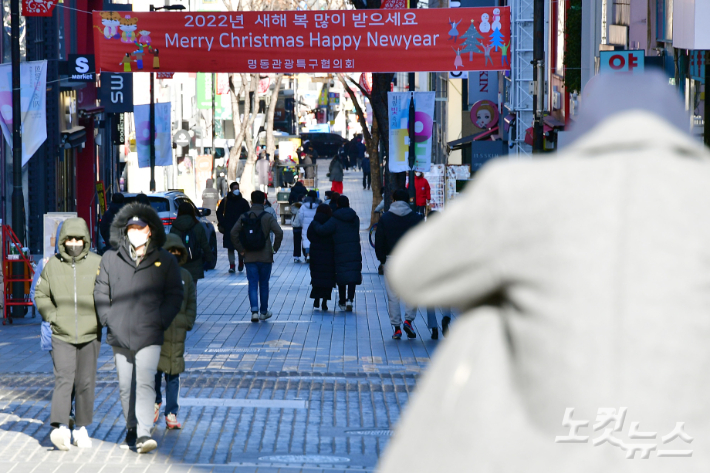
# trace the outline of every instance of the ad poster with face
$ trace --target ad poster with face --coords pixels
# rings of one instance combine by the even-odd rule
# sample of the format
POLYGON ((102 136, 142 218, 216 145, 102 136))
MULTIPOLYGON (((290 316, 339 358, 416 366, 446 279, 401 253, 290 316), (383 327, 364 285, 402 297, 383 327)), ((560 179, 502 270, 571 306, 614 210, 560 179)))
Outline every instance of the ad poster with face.
POLYGON ((409 171, 409 110, 410 102, 413 95, 415 103, 415 154, 416 158, 414 171, 428 172, 431 165, 432 139, 435 98, 435 92, 388 92, 388 104, 390 123, 389 166, 390 172, 402 172, 409 171))

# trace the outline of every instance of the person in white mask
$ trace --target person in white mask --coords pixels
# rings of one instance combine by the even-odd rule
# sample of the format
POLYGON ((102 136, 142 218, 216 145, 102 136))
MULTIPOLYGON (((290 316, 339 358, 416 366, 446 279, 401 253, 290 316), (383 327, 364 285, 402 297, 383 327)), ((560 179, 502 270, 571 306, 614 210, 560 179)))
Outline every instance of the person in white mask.
POLYGON ((119 381, 120 396, 127 429, 126 437, 120 448, 134 448, 141 453, 146 453, 156 448, 157 444, 150 435, 154 420, 155 378, 165 331, 179 312, 183 298, 183 288, 179 265, 175 257, 162 248, 166 240, 163 224, 158 215, 149 205, 132 204, 123 207, 115 217, 111 229, 111 249, 103 255, 94 290, 94 301, 101 324, 108 327, 107 342, 112 347, 119 381))

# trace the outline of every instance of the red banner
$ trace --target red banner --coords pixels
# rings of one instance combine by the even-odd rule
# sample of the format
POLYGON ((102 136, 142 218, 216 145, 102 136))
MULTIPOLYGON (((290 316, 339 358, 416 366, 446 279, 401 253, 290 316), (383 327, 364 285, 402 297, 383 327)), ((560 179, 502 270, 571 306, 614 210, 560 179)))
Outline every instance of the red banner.
POLYGON ((510 70, 510 7, 486 7, 480 8, 386 10, 370 10, 182 13, 172 12, 93 12, 96 61, 97 70, 111 72, 224 72, 245 73, 384 72, 482 70, 510 70))
POLYGON ((29 17, 51 17, 54 9, 57 3, 57 0, 22 0, 22 16, 29 17))

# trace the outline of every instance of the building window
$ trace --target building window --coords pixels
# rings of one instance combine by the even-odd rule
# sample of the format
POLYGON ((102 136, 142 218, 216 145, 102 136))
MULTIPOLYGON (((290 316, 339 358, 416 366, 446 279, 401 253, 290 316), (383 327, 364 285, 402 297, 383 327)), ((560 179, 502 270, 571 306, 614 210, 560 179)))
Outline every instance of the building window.
POLYGON ((673 0, 656 0, 656 36, 658 41, 672 41, 673 35, 673 0))

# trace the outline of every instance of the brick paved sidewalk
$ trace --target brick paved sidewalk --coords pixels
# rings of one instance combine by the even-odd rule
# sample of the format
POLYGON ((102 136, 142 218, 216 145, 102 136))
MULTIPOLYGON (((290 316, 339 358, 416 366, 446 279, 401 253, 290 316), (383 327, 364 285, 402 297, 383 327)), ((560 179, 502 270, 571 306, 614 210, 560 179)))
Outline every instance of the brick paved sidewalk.
MULTIPOLYGON (((155 453, 142 456, 117 448, 126 432, 117 392, 117 380, 110 348, 103 343, 100 356, 95 419, 89 430, 95 448, 56 452, 49 441, 49 411, 53 382, 50 354, 39 350, 39 318, 19 320, 16 325, 0 327, 0 472, 42 473, 67 472, 271 472, 373 470, 421 370, 425 368, 437 342, 430 339, 424 316, 415 321, 418 339, 392 341, 383 280, 377 273, 377 262, 368 240, 371 192, 361 190, 362 173, 353 171, 346 173, 344 188, 360 218, 363 253, 363 285, 358 286, 354 313, 313 311, 310 293, 308 265, 293 263, 292 229, 286 224, 283 246, 277 255, 271 280, 270 304, 275 316, 267 322, 251 324, 245 274, 228 274, 226 251, 220 250, 218 266, 198 283, 198 319, 186 342, 186 373, 181 376, 181 431, 166 431, 162 420, 154 435, 160 446, 155 453)), ((321 192, 329 187, 325 165, 320 166, 321 192)))

